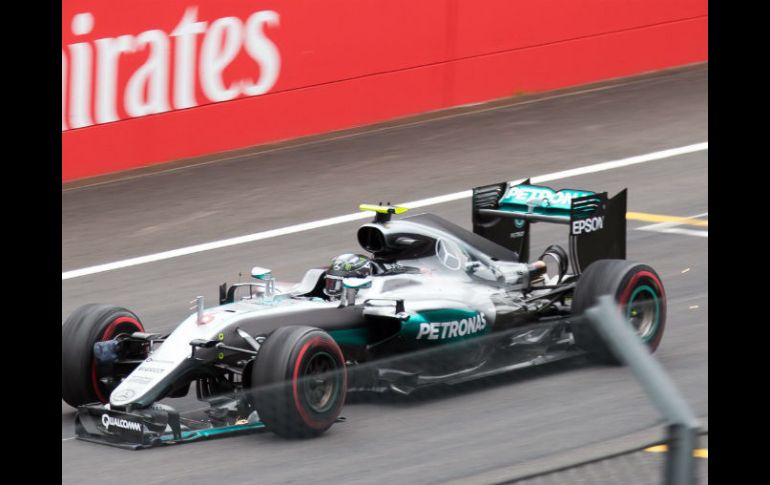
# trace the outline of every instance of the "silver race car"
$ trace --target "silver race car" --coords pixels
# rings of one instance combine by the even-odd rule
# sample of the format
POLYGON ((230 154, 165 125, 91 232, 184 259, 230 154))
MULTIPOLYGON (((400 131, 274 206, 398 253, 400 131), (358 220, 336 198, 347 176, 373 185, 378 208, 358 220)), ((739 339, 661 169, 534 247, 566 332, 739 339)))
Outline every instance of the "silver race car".
POLYGON ((652 351, 658 347, 665 327, 666 299, 662 281, 650 266, 626 261, 626 190, 609 199, 606 193, 535 186, 526 181, 517 185, 502 183, 473 189, 472 232, 430 213, 394 218, 408 209, 389 205, 362 205, 360 209, 374 212, 374 220, 358 228, 357 241, 366 254, 348 253, 335 258, 327 267, 309 269, 300 283, 288 288, 276 283, 269 269, 254 267, 251 282, 220 286, 219 305, 207 307, 199 296, 195 311, 168 335, 148 333, 138 317, 128 309, 91 303, 74 311, 62 325, 62 399, 78 409, 75 422, 77 438, 134 449, 190 441, 265 428, 285 437, 316 437, 338 421, 348 392, 361 391, 408 393, 425 386, 456 383, 583 354, 602 362, 619 363, 615 355, 580 315, 601 295, 613 294, 630 322, 652 351), (530 227, 537 222, 568 225, 567 248, 552 244, 533 262, 529 257, 530 227), (192 384, 206 409, 198 414, 181 412, 161 400, 186 396, 192 384))

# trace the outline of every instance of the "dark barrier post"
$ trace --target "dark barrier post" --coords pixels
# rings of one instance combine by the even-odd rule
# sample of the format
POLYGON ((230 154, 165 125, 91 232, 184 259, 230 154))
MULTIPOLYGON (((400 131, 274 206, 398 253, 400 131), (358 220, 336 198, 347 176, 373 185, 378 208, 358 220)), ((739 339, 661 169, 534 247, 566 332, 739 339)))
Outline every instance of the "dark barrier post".
POLYGON ((695 416, 681 394, 658 361, 652 357, 648 350, 624 319, 613 298, 606 295, 599 298, 599 304, 585 311, 588 319, 594 325, 616 355, 628 366, 652 402, 667 421, 668 449, 664 478, 666 484, 673 485, 695 484, 693 449, 695 449, 699 424, 695 416))

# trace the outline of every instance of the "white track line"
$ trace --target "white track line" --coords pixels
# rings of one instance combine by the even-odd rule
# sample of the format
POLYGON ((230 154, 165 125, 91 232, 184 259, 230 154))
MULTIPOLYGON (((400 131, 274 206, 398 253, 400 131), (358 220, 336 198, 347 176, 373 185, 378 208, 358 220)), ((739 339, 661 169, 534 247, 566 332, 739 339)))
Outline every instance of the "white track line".
MULTIPOLYGON (((162 252, 74 270, 62 272, 62 281, 80 277, 174 258, 211 250, 223 248, 344 223, 370 218, 371 214, 367 212, 358 212, 251 234, 162 252)), ((547 174, 531 178, 531 183, 541 183, 581 175, 599 172, 701 151, 708 150, 708 141, 696 144, 615 160, 547 174)), ((465 191, 399 204, 411 208, 418 208, 468 198, 473 194, 471 190, 465 191)))
MULTIPOLYGON (((650 231, 664 233, 668 233, 692 236, 708 238, 708 230, 698 230, 682 228, 683 223, 668 222, 664 222, 644 226, 637 228, 637 230, 650 231)), ((704 217, 708 215, 708 212, 686 217, 690 219, 694 219, 704 217)))
POLYGON ((702 237, 708 238, 708 231, 696 230, 681 228, 669 228, 667 229, 662 229, 655 231, 657 232, 677 234, 684 235, 702 237))

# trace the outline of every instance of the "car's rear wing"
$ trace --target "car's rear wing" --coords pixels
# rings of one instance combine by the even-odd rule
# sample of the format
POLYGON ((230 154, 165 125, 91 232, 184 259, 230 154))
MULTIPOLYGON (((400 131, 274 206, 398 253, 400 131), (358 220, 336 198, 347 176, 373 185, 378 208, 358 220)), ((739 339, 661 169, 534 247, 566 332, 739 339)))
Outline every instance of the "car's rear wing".
POLYGON ((626 259, 626 216, 627 190, 623 190, 610 199, 607 194, 583 190, 565 189, 557 191, 549 187, 532 185, 528 179, 521 184, 511 185, 507 182, 474 188, 472 202, 473 229, 475 233, 518 253, 521 261, 529 261, 530 223, 542 222, 569 225, 569 252, 575 274, 579 274, 591 263, 600 259, 626 259))

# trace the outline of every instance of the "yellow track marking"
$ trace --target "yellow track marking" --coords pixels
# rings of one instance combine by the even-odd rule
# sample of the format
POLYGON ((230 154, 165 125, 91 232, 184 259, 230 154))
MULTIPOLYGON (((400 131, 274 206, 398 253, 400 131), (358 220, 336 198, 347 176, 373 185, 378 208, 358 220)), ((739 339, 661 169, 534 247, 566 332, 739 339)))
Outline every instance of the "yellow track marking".
MULTIPOLYGON (((647 448, 643 451, 654 453, 663 453, 668 451, 668 447, 665 445, 660 445, 647 448)), ((708 448, 701 448, 693 450, 693 457, 699 458, 708 459, 708 448)))
POLYGON ((695 449, 692 455, 698 458, 702 458, 707 459, 708 457, 708 449, 695 449))
POLYGON ((668 449, 666 445, 657 445, 659 446, 655 446, 647 448, 644 451, 655 453, 659 453, 666 452, 668 449))
POLYGON ((708 220, 696 219, 685 217, 637 212, 626 212, 626 219, 648 222, 655 222, 659 223, 663 222, 708 227, 708 220))

